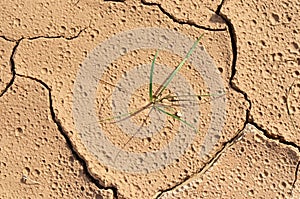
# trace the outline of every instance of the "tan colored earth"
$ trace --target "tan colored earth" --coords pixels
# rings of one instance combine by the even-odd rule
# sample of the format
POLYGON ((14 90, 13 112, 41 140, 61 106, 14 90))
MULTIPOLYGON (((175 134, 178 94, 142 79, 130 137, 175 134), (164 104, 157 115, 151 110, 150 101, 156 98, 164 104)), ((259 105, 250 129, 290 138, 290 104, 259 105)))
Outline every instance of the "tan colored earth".
POLYGON ((295 0, 275 1, 236 1, 230 0, 197 2, 189 0, 109 0, 23 1, 0 1, 0 123, 0 198, 104 198, 127 199, 154 198, 158 199, 181 198, 300 198, 300 2, 295 0), (187 61, 166 87, 164 82, 189 51, 193 43, 204 33, 203 37, 187 61), (153 73, 149 71, 157 50, 159 50, 153 73), (148 82, 153 74, 153 84, 148 82), (166 89, 159 93, 164 84, 166 89), (150 92, 153 85, 152 98, 150 92))

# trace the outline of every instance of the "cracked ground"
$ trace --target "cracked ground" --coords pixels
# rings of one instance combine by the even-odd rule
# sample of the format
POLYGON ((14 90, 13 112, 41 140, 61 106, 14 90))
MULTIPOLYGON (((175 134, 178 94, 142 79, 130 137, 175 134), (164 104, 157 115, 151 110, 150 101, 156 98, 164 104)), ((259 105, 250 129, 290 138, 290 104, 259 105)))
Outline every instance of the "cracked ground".
MULTIPOLYGON (((104 1, 85 0, 49 1, 1 1, 0 6, 0 105, 0 198, 195 198, 300 198, 300 58, 300 18, 299 14, 300 2, 293 0, 279 1, 206 1, 198 3, 188 0, 176 1, 138 0, 104 1), (94 151, 109 156, 101 144, 96 145, 88 144, 97 139, 92 128, 88 133, 81 132, 76 128, 73 111, 76 78, 85 61, 100 44, 121 32, 148 27, 155 27, 173 30, 194 39, 205 33, 200 43, 213 61, 217 72, 223 81, 226 100, 226 116, 224 124, 218 136, 211 136, 213 147, 203 146, 213 115, 210 111, 213 102, 201 103, 201 128, 183 154, 172 162, 155 171, 131 172, 116 168, 113 164, 125 166, 114 156, 108 166, 94 151), (206 151, 204 156, 198 155, 206 151)), ((94 102, 99 117, 111 111, 104 95, 112 92, 118 83, 135 65, 150 64, 157 49, 150 49, 116 52, 123 55, 112 61, 98 86, 94 102)), ((166 129, 147 138, 135 136, 131 137, 122 131, 113 123, 102 127, 106 130, 105 136, 117 147, 130 153, 145 153, 149 151, 158 151, 175 137, 179 122, 169 117, 166 129)), ((180 74, 189 80, 195 90, 207 93, 209 90, 203 79, 191 63, 187 63, 180 74)), ((157 63, 175 67, 183 57, 162 50, 157 58, 157 63)), ((132 103, 140 101, 131 98, 132 103)), ((115 45, 122 45, 120 40, 115 45)), ((174 152, 169 148, 168 154, 174 152)))

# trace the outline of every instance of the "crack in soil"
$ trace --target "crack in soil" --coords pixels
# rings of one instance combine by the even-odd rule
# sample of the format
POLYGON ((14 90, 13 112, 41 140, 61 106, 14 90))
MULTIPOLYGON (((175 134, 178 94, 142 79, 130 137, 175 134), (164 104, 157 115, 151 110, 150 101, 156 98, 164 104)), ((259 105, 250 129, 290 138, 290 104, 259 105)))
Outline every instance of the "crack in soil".
POLYGON ((290 146, 296 149, 300 152, 300 146, 299 146, 293 142, 285 140, 284 136, 279 135, 275 135, 270 133, 266 130, 263 127, 259 126, 259 124, 253 121, 248 121, 248 123, 253 125, 254 126, 259 130, 263 132, 264 136, 268 138, 268 139, 275 140, 282 144, 290 146))
MULTIPOLYGON (((229 18, 225 15, 221 13, 221 8, 225 0, 222 0, 221 4, 218 7, 216 13, 217 14, 225 21, 228 27, 231 39, 232 49, 233 55, 232 68, 232 72, 229 83, 231 88, 239 93, 243 94, 245 99, 249 104, 249 108, 247 111, 246 119, 246 123, 244 124, 250 124, 254 126, 260 131, 263 132, 264 136, 268 138, 268 139, 280 141, 278 142, 282 144, 290 146, 296 149, 300 152, 300 146, 299 146, 293 142, 292 142, 285 140, 284 136, 278 135, 274 135, 270 133, 262 127, 257 123, 254 120, 250 112, 251 112, 252 107, 252 103, 248 96, 246 92, 241 90, 239 87, 234 84, 233 79, 236 73, 237 52, 237 48, 236 35, 234 27, 229 18)), ((297 180, 297 176, 300 163, 300 162, 299 162, 296 168, 295 175, 295 179, 292 188, 292 190, 297 180)))
POLYGON ((65 139, 69 149, 70 149, 73 155, 79 162, 82 166, 85 173, 89 180, 94 184, 100 189, 108 190, 112 190, 114 198, 117 199, 118 197, 118 193, 117 188, 113 186, 109 186, 107 187, 103 186, 97 178, 93 177, 93 176, 88 169, 87 163, 86 162, 77 152, 70 139, 67 134, 67 132, 62 125, 60 121, 56 116, 54 110, 51 89, 46 83, 41 80, 34 77, 22 75, 23 74, 16 74, 16 76, 29 79, 39 83, 40 84, 48 90, 49 101, 50 107, 50 111, 53 122, 55 123, 59 131, 63 136, 65 139))
POLYGON ((126 1, 124 0, 104 0, 104 2, 110 2, 123 3, 126 1))
POLYGON ((215 12, 215 13, 219 15, 221 11, 222 6, 223 7, 225 0, 222 0, 220 4, 218 6, 215 12))
POLYGON ((11 39, 7 37, 4 35, 0 35, 0 39, 1 38, 7 41, 12 42, 16 42, 18 40, 11 39))
MULTIPOLYGON (((159 192, 156 198, 158 198, 164 193, 172 190, 192 180, 196 176, 203 175, 208 169, 212 167, 224 152, 231 146, 240 140, 244 134, 243 132, 247 124, 251 124, 259 130, 263 132, 264 136, 272 140, 276 140, 285 145, 291 146, 300 152, 300 146, 299 146, 292 142, 286 141, 283 136, 275 135, 271 134, 254 121, 250 113, 252 106, 252 104, 246 92, 240 89, 233 81, 235 75, 237 70, 236 69, 237 55, 238 55, 235 29, 229 18, 225 15, 221 13, 221 9, 225 1, 226 0, 222 0, 216 11, 213 11, 225 21, 231 38, 231 45, 233 57, 232 56, 231 75, 229 81, 230 88, 243 95, 245 99, 249 104, 249 107, 246 111, 246 120, 242 129, 231 139, 223 144, 222 148, 198 171, 182 180, 182 181, 174 186, 159 192)), ((58 118, 56 116, 54 111, 51 90, 49 86, 44 82, 36 78, 16 73, 15 68, 14 56, 21 41, 24 39, 32 40, 41 38, 52 39, 63 38, 67 40, 70 40, 78 38, 82 32, 86 30, 89 27, 85 27, 78 32, 75 36, 67 37, 61 35, 57 36, 40 36, 25 38, 21 38, 17 40, 8 38, 5 36, 0 36, 0 37, 7 41, 16 42, 16 44, 13 49, 10 59, 12 78, 0 95, 1 98, 13 84, 16 77, 17 76, 28 78, 41 84, 47 89, 49 94, 50 110, 52 118, 58 129, 65 139, 69 148, 76 159, 81 163, 88 178, 100 189, 109 190, 113 191, 114 198, 118 199, 118 191, 116 187, 105 187, 100 183, 98 179, 92 176, 88 169, 86 161, 78 154, 66 132, 58 118)), ((141 4, 148 6, 157 6, 162 12, 176 23, 189 25, 198 28, 210 31, 226 31, 226 28, 214 29, 199 25, 192 21, 179 19, 169 13, 158 3, 150 3, 145 0, 141 0, 141 4)), ((291 193, 297 180, 300 165, 300 161, 299 161, 296 168, 294 181, 293 181, 291 193)), ((108 2, 119 2, 124 3, 126 0, 104 0, 108 2)))
MULTIPOLYGON (((290 142, 285 140, 283 136, 272 135, 266 130, 261 127, 255 122, 254 123, 253 118, 250 112, 252 108, 252 103, 248 96, 246 92, 240 89, 233 81, 235 75, 237 71, 236 69, 237 57, 238 54, 237 49, 236 33, 234 27, 229 18, 225 15, 221 13, 221 9, 225 1, 226 0, 222 0, 221 4, 218 7, 216 11, 211 10, 214 12, 224 20, 228 28, 228 31, 230 35, 231 41, 231 45, 233 57, 232 56, 231 75, 229 81, 230 87, 235 91, 243 95, 246 101, 248 102, 249 106, 246 112, 246 119, 243 128, 230 140, 223 144, 222 148, 217 152, 215 156, 210 159, 199 171, 189 176, 184 179, 179 183, 174 186, 159 192, 155 199, 158 199, 164 193, 175 189, 187 183, 197 176, 198 177, 204 175, 208 169, 212 167, 224 152, 231 146, 237 142, 242 138, 244 134, 243 132, 247 124, 250 124, 254 126, 263 133, 265 137, 272 140, 276 140, 285 145, 291 146, 297 149, 300 153, 300 147, 295 144, 296 143, 290 142)), ((299 162, 296 169, 295 174, 295 179, 293 183, 292 190, 297 180, 298 170, 299 170, 300 162, 299 162)), ((161 5, 154 4, 158 6, 162 10, 161 5)), ((146 0, 142 0, 143 3, 146 0)), ((173 19, 175 22, 177 21, 173 19)))
POLYGON ((295 187, 296 181, 297 183, 298 174, 300 167, 300 161, 299 161, 296 167, 295 176, 294 181, 293 181, 291 189, 290 194, 293 195, 293 190, 295 187))
POLYGON ((22 37, 20 40, 16 41, 15 40, 16 44, 13 48, 12 53, 10 57, 10 62, 12 77, 11 79, 4 89, 0 94, 0 97, 2 97, 8 90, 13 84, 15 79, 16 74, 15 70, 15 66, 14 57, 16 53, 18 47, 22 39, 22 37))
POLYGON ((51 39, 55 39, 62 38, 67 40, 71 40, 75 39, 79 37, 83 31, 84 31, 89 27, 91 27, 89 26, 87 27, 86 27, 82 29, 75 35, 70 37, 66 37, 62 35, 54 36, 39 36, 27 38, 28 40, 41 39, 39 38, 51 39))
POLYGON ((222 6, 224 2, 224 0, 223 0, 215 12, 218 15, 224 20, 228 28, 231 40, 231 45, 233 57, 232 56, 231 75, 229 80, 229 84, 232 89, 237 92, 242 94, 247 102, 249 103, 249 107, 246 111, 246 120, 245 120, 243 128, 232 138, 228 141, 224 143, 221 149, 201 168, 196 172, 190 176, 187 177, 173 187, 166 189, 160 192, 156 197, 156 199, 160 199, 158 198, 164 193, 173 190, 178 187, 182 186, 197 177, 204 175, 208 169, 212 167, 225 151, 231 146, 237 142, 242 138, 244 134, 244 129, 247 127, 245 126, 251 122, 248 121, 252 121, 252 116, 251 118, 250 112, 252 105, 250 100, 248 97, 247 93, 239 88, 233 83, 233 79, 236 73, 237 51, 236 33, 233 25, 227 17, 220 12, 222 6))
POLYGON ((143 5, 150 6, 157 6, 160 10, 160 11, 171 19, 176 23, 183 25, 183 24, 188 25, 201 29, 209 31, 226 31, 226 28, 219 28, 215 29, 199 25, 193 21, 180 19, 176 17, 168 12, 158 3, 154 3, 148 2, 145 0, 141 0, 141 2, 143 5))
POLYGON ((197 171, 191 175, 182 180, 181 182, 170 188, 164 190, 158 193, 158 195, 154 198, 158 199, 166 192, 168 192, 180 187, 181 187, 189 183, 195 179, 200 177, 201 176, 202 176, 212 167, 223 154, 228 148, 242 139, 245 133, 244 129, 245 129, 247 124, 245 121, 244 126, 232 139, 231 139, 225 143, 223 145, 221 149, 217 152, 215 156, 214 156, 201 168, 197 171))
MULTIPOLYGON (((19 74, 16 73, 14 57, 21 42, 21 41, 26 38, 22 38, 14 42, 17 44, 13 47, 12 53, 10 57, 10 61, 12 77, 11 79, 3 91, 1 92, 0 97, 2 97, 8 90, 13 84, 16 77, 17 76, 30 79, 39 83, 48 90, 49 96, 50 111, 52 119, 56 125, 59 131, 63 136, 65 139, 69 149, 70 149, 73 155, 79 162, 82 166, 85 173, 89 180, 94 184, 100 189, 108 190, 112 190, 114 198, 117 199, 118 197, 118 193, 117 188, 112 186, 106 187, 100 184, 100 182, 97 178, 93 177, 91 173, 89 172, 86 161, 80 156, 74 148, 74 147, 70 139, 67 135, 66 131, 59 120, 56 116, 54 111, 53 104, 52 96, 50 87, 44 82, 43 81, 36 78, 19 74)), ((26 39, 31 40, 42 38, 52 39, 59 38, 64 38, 68 40, 76 39, 86 28, 84 28, 76 35, 72 37, 68 38, 66 38, 62 36, 56 36, 50 37, 46 36, 42 36, 30 38, 26 39)), ((8 39, 4 36, 0 36, 2 38, 3 38, 8 41, 14 41, 8 39)))
MULTIPOLYGON (((274 135, 270 133, 266 130, 262 128, 259 124, 255 122, 250 112, 251 112, 252 107, 252 103, 248 96, 246 92, 240 89, 233 81, 235 75, 237 70, 236 71, 237 53, 237 48, 236 35, 234 27, 229 18, 225 15, 220 12, 221 7, 218 7, 217 11, 220 13, 215 13, 217 14, 225 21, 228 26, 229 33, 230 33, 232 48, 233 57, 232 64, 232 71, 231 76, 229 82, 231 88, 237 92, 243 94, 243 95, 245 99, 249 104, 249 109, 247 110, 246 123, 252 124, 254 126, 259 130, 263 132, 265 137, 270 138, 268 139, 276 140, 283 144, 291 146, 297 149, 300 153, 300 146, 292 142, 285 140, 284 136, 276 135, 274 135)), ((222 0, 222 3, 219 5, 223 5, 223 4, 225 0, 222 0)))
POLYGON ((86 30, 90 25, 89 26, 82 29, 74 36, 70 37, 58 36, 38 36, 34 37, 24 38, 23 37, 17 40, 10 39, 5 36, 0 36, 0 38, 2 38, 7 41, 12 42, 16 42, 16 44, 13 48, 12 53, 10 57, 10 61, 12 77, 8 84, 0 94, 0 97, 2 97, 12 85, 13 85, 16 74, 15 67, 14 57, 17 51, 17 49, 22 40, 26 39, 30 40, 41 39, 39 38, 52 39, 63 38, 67 40, 72 40, 78 38, 82 32, 86 30))
MULTIPOLYGON (((230 78, 230 87, 236 91, 244 95, 244 97, 249 104, 250 105, 248 111, 247 109, 246 123, 253 125, 256 128, 262 132, 263 132, 264 136, 268 138, 268 139, 275 140, 279 141, 279 143, 290 146, 297 149, 300 153, 300 146, 299 146, 293 142, 292 142, 285 140, 284 136, 278 135, 274 135, 270 133, 262 127, 257 123, 256 123, 251 115, 252 103, 247 94, 245 91, 243 91, 234 84, 233 79, 236 73, 237 50, 236 35, 233 24, 231 22, 225 15, 221 13, 221 8, 225 0, 222 0, 222 1, 216 12, 219 16, 221 16, 228 26, 229 31, 231 39, 233 55, 232 70, 232 74, 230 78)), ((295 178, 292 187, 291 192, 291 194, 297 180, 298 170, 299 170, 300 160, 296 168, 295 174, 295 178)))
POLYGON ((90 27, 90 25, 84 28, 79 30, 79 31, 76 35, 68 37, 63 36, 63 35, 50 36, 46 36, 40 35, 42 36, 28 37, 22 37, 18 39, 13 39, 9 38, 4 35, 0 35, 0 38, 2 38, 7 41, 11 42, 15 42, 20 43, 20 41, 24 39, 33 40, 42 38, 49 39, 55 39, 62 38, 68 40, 72 40, 78 38, 82 33, 84 31, 88 28, 90 27))

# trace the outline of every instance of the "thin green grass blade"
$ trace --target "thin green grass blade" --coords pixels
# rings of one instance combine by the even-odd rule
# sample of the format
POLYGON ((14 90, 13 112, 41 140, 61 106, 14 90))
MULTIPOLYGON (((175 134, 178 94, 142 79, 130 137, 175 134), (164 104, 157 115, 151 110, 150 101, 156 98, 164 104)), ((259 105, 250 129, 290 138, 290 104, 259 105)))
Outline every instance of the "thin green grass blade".
POLYGON ((152 63, 150 73, 150 77, 149 90, 149 94, 150 102, 154 101, 153 100, 153 82, 152 84, 153 80, 153 75, 155 63, 156 59, 158 55, 159 50, 157 50, 155 55, 152 61, 152 63))
POLYGON ((200 41, 204 34, 202 34, 195 42, 188 52, 185 57, 181 62, 170 75, 165 82, 160 90, 158 91, 156 96, 160 96, 165 89, 166 89, 169 84, 173 79, 177 73, 182 67, 188 59, 200 41))
POLYGON ((156 108, 163 113, 170 116, 175 119, 180 121, 181 122, 185 124, 193 129, 194 129, 195 132, 197 132, 197 129, 191 124, 177 116, 162 109, 158 107, 154 107, 156 108))

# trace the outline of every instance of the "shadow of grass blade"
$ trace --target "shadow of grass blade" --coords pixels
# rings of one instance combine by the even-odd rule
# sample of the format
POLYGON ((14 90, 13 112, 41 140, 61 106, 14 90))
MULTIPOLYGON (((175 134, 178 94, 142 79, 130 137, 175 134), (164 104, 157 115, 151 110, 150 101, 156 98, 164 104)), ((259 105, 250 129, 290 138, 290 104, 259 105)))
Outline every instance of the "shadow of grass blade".
MULTIPOLYGON (((120 91, 126 93, 131 92, 127 90, 118 86, 114 85, 114 84, 100 79, 99 81, 102 83, 103 83, 110 86, 114 88, 116 88, 120 91)), ((132 95, 137 96, 135 97, 144 98, 142 96, 132 93, 132 95)))
POLYGON ((186 55, 185 57, 180 63, 173 71, 166 80, 163 84, 162 87, 159 88, 155 94, 156 96, 160 96, 165 89, 166 89, 169 84, 173 79, 177 73, 182 67, 188 59, 200 41, 204 34, 202 34, 194 43, 192 47, 191 47, 189 51, 186 55))
MULTIPOLYGON (((121 149, 123 150, 126 145, 136 136, 145 125, 147 120, 150 116, 151 112, 153 111, 153 107, 152 107, 146 117, 143 121, 142 123, 133 135, 127 140, 125 144, 124 143, 121 149)), ((119 155, 121 151, 122 150, 119 150, 116 155, 113 161, 114 162, 116 162, 116 160, 119 155)))
POLYGON ((158 55, 159 50, 157 50, 155 55, 152 61, 152 63, 150 73, 150 77, 149 90, 149 94, 150 102, 154 101, 153 100, 153 75, 155 63, 156 59, 158 55))
POLYGON ((103 123, 106 121, 109 121, 122 118, 130 116, 132 113, 126 113, 122 114, 115 116, 103 119, 98 122, 103 123))
POLYGON ((295 85, 295 81, 297 80, 294 80, 291 85, 286 92, 286 106, 287 112, 289 119, 291 122, 293 127, 296 132, 300 130, 297 130, 296 124, 294 120, 292 119, 292 115, 293 115, 290 110, 289 101, 289 95, 291 94, 292 90, 295 85))
POLYGON ((225 95, 225 93, 220 93, 222 94, 209 94, 193 95, 187 95, 189 94, 183 95, 168 95, 164 97, 160 98, 160 101, 166 99, 170 101, 170 102, 183 101, 198 100, 202 98, 203 97, 219 97, 225 95), (191 98, 193 99, 188 99, 191 98))
POLYGON ((120 115, 108 118, 106 118, 102 120, 99 121, 100 123, 105 121, 109 121, 117 119, 119 119, 119 120, 111 122, 108 123, 115 123, 123 121, 132 117, 138 114, 144 110, 148 108, 152 105, 152 103, 148 103, 148 104, 132 112, 121 114, 120 115))
POLYGON ((184 120, 183 120, 179 117, 160 108, 159 107, 155 107, 155 108, 165 114, 170 116, 175 119, 185 124, 190 127, 197 133, 197 129, 191 124, 184 120))

